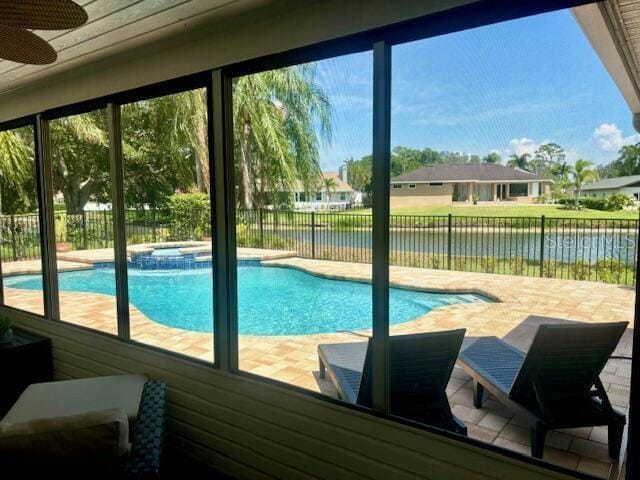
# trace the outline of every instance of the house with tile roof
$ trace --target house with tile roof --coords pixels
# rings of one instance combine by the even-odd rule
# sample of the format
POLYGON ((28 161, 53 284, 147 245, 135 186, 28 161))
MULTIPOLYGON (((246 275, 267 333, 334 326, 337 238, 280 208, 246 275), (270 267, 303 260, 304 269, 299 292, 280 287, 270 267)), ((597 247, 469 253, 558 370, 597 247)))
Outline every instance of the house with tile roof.
POLYGON ((391 208, 414 207, 429 205, 445 205, 457 202, 471 203, 475 201, 484 203, 493 202, 533 203, 537 197, 549 191, 552 180, 542 177, 530 172, 496 164, 444 164, 426 166, 398 176, 391 179, 391 192, 390 196, 391 208))

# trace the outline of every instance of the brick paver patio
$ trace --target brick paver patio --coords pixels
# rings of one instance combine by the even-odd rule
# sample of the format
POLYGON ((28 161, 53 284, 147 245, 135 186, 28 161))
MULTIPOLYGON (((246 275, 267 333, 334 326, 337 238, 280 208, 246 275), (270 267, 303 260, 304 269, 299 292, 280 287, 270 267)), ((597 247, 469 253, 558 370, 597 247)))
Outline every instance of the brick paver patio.
MULTIPOLYGON (((572 320, 590 322, 633 321, 634 292, 632 288, 606 284, 553 279, 395 267, 389 267, 392 286, 434 291, 479 293, 492 298, 495 302, 450 305, 436 309, 418 319, 391 327, 391 335, 461 328, 467 328, 466 343, 482 335, 496 335, 522 349, 527 349, 540 322, 572 320)), ((370 331, 326 334, 290 336, 239 336, 239 362, 242 370, 334 396, 336 392, 331 383, 318 377, 317 344, 364 340, 370 331)), ((526 420, 512 414, 506 407, 490 398, 482 409, 473 409, 470 378, 457 366, 447 389, 453 411, 469 428, 469 436, 529 455, 529 432, 526 420)), ((545 460, 573 469, 617 479, 619 465, 608 458, 606 427, 597 427, 549 432, 545 460)), ((131 336, 135 340, 208 361, 213 361, 213 334, 185 331, 155 323, 131 305, 131 336)), ((293 268, 329 278, 370 281, 371 265, 296 258, 292 253, 240 248, 239 258, 263 258, 263 265, 293 268)), ((116 333, 116 299, 108 295, 68 292, 60 292, 61 316, 66 321, 110 333, 116 333)), ((614 358, 608 362, 601 378, 614 405, 625 412, 628 407, 630 376, 630 361, 614 358)), ((5 287, 5 300, 8 305, 42 314, 42 293, 5 287)), ((91 268, 91 261, 108 261, 109 255, 102 249, 92 255, 87 252, 67 252, 60 264, 61 269, 91 268)), ((38 272, 38 262, 3 263, 3 275, 38 272)), ((617 347, 616 355, 631 356, 631 327, 617 347)))

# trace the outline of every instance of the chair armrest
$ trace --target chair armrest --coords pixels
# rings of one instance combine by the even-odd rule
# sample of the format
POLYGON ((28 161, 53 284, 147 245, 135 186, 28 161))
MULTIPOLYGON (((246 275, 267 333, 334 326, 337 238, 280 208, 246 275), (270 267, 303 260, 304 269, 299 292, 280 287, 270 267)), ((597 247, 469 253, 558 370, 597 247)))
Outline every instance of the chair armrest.
POLYGON ((166 382, 159 380, 152 380, 145 383, 141 398, 140 405, 133 435, 131 455, 123 466, 123 478, 148 478, 157 476, 159 473, 161 456, 165 433, 165 410, 166 382))

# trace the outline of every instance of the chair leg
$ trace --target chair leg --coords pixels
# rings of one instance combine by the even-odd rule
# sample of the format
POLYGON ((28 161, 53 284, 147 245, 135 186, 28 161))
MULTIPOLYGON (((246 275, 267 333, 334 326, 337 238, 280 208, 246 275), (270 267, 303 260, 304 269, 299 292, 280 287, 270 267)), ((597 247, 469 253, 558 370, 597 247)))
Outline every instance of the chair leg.
POLYGON ((452 426, 451 430, 454 432, 466 437, 468 434, 467 426, 459 419, 453 415, 452 420, 452 426))
POLYGON ((474 379, 473 382, 473 403, 475 408, 482 408, 483 396, 484 392, 484 388, 478 381, 474 379))
POLYGON ((537 420, 532 423, 531 430, 531 455, 535 458, 542 459, 543 457, 544 448, 547 429, 546 425, 542 421, 537 420))
POLYGON ((625 420, 624 416, 616 416, 615 419, 610 422, 608 426, 608 441, 609 455, 612 459, 616 460, 619 458, 620 454, 623 433, 625 424, 625 420))
POLYGON ((324 364, 322 360, 320 358, 319 361, 319 375, 321 379, 327 378, 326 377, 326 369, 324 364))

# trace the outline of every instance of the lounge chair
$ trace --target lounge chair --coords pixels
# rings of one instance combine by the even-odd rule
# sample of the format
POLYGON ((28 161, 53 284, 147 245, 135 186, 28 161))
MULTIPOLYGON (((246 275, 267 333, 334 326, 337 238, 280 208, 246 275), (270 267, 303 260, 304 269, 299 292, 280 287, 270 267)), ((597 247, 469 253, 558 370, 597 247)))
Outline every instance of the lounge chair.
MULTIPOLYGON (((389 356, 390 410, 391 414, 465 435, 467 434, 466 426, 452 414, 446 393, 446 388, 464 337, 465 329, 451 331, 395 336, 389 338, 389 356)), ((347 402, 371 407, 371 340, 364 342, 318 345, 321 378, 328 376, 335 386, 341 398, 347 402)))
POLYGON ((459 363, 473 379, 474 394, 474 407, 481 408, 485 389, 514 411, 525 415, 531 422, 531 455, 541 459, 543 455, 546 432, 552 429, 608 425, 609 456, 615 460, 619 457, 624 426, 626 422, 625 415, 613 409, 599 376, 627 327, 627 322, 596 324, 552 324, 540 325, 529 350, 526 354, 495 337, 484 337, 477 340, 460 354, 459 363))

